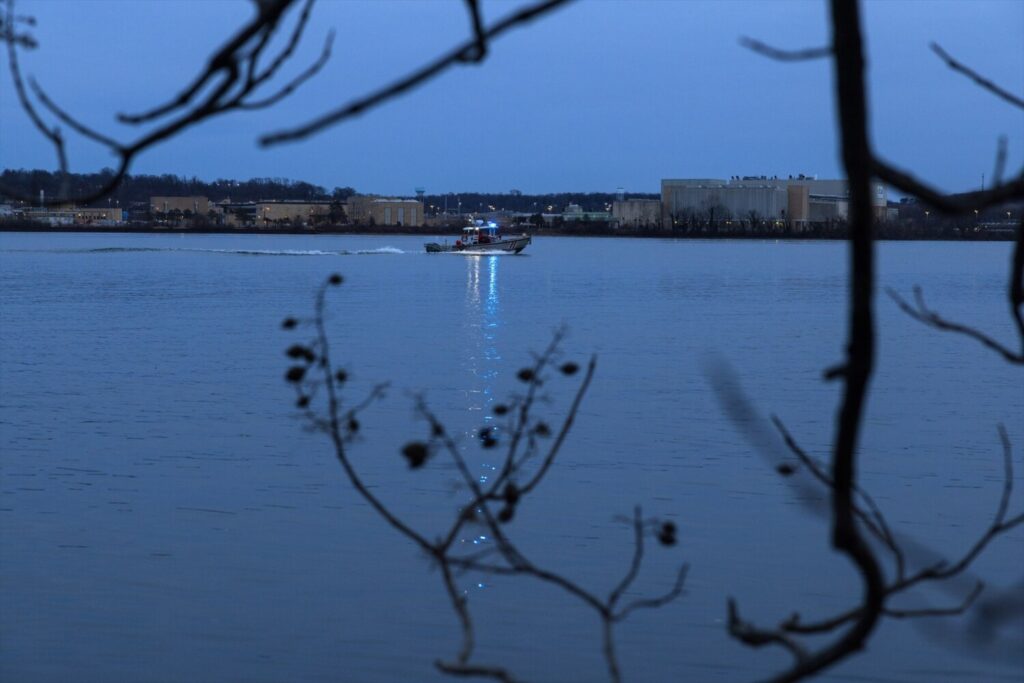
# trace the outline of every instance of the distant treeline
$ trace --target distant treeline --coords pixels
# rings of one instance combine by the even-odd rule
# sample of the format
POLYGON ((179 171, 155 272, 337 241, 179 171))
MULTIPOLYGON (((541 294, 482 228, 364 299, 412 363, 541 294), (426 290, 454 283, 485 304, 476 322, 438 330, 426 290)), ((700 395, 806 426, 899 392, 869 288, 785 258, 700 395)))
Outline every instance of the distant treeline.
MULTIPOLYGON (((126 208, 135 203, 148 203, 151 196, 204 196, 217 202, 228 197, 233 203, 263 200, 343 200, 356 192, 350 187, 334 188, 330 193, 323 187, 304 182, 280 178, 255 178, 244 181, 221 179, 211 182, 171 174, 155 175, 127 175, 109 198, 126 208)), ((49 201, 68 196, 86 196, 103 186, 114 174, 113 169, 105 169, 97 173, 71 173, 63 175, 58 172, 19 169, 0 172, 0 184, 13 192, 37 198, 42 190, 49 201)), ((95 205, 108 206, 107 198, 95 205)))
MULTIPOLYGON (((108 199, 126 208, 136 204, 147 204, 152 196, 204 196, 213 201, 220 201, 226 198, 239 203, 263 200, 328 200, 343 201, 357 193, 353 187, 335 187, 331 189, 305 182, 281 178, 254 178, 247 180, 220 179, 210 182, 196 178, 169 174, 155 175, 127 175, 108 199)), ((442 211, 446 204, 451 213, 457 212, 461 204, 462 213, 475 213, 499 210, 534 213, 560 213, 570 204, 579 204, 584 211, 604 211, 615 199, 614 193, 594 193, 570 192, 530 195, 513 191, 508 193, 488 193, 472 192, 425 195, 423 201, 430 214, 442 211)), ((66 196, 86 196, 103 186, 115 174, 111 168, 95 173, 70 173, 65 175, 43 170, 8 169, 0 173, 0 184, 15 194, 37 198, 41 190, 50 201, 66 196)), ((660 198, 658 194, 629 194, 631 198, 660 198)), ((108 206, 106 198, 94 205, 108 206)))

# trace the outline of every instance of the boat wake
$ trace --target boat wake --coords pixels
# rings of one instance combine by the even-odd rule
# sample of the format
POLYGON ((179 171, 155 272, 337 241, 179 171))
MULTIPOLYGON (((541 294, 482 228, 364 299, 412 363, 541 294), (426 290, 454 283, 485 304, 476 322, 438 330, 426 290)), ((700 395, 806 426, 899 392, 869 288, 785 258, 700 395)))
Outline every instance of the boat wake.
POLYGON ((406 254, 404 250, 389 246, 372 249, 327 251, 321 250, 301 250, 219 249, 176 247, 109 247, 74 249, 10 250, 15 251, 38 253, 90 254, 145 253, 201 253, 248 256, 352 256, 375 255, 397 255, 406 254))

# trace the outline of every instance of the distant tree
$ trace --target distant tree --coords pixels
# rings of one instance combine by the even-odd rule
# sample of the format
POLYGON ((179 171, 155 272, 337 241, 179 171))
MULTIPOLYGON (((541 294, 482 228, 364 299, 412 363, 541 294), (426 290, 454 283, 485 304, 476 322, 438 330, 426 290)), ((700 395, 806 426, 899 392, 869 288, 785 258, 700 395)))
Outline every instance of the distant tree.
POLYGON ((349 223, 345 206, 342 202, 337 200, 331 202, 328 215, 328 221, 333 225, 341 225, 349 223))
POLYGON ((760 225, 761 219, 759 212, 753 209, 752 209, 747 212, 746 216, 749 223, 749 227, 751 231, 756 231, 760 225))
POLYGON ((335 187, 331 193, 331 199, 339 202, 343 202, 356 194, 355 188, 347 187, 335 187))

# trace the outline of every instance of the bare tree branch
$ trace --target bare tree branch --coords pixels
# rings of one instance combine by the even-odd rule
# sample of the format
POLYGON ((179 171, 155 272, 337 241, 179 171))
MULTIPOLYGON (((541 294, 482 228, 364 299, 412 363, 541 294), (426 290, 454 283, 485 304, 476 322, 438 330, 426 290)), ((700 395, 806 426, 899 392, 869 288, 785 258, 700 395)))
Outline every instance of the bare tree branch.
MULTIPOLYGON (((240 52, 251 39, 264 31, 272 32, 281 16, 297 0, 266 0, 255 4, 258 10, 257 16, 242 27, 239 31, 211 56, 205 69, 184 89, 171 101, 139 114, 119 114, 118 118, 122 123, 138 124, 145 123, 167 115, 190 104, 193 98, 221 71, 228 71, 232 65, 237 66, 240 52)), ((260 44, 265 46, 268 34, 261 39, 260 44)))
POLYGON ((789 651, 797 661, 798 664, 804 662, 808 659, 808 653, 796 640, 776 630, 763 630, 741 618, 735 600, 731 598, 728 601, 728 633, 734 638, 748 646, 758 648, 768 645, 780 645, 789 651))
POLYGON ((957 215, 1000 205, 1010 200, 1024 197, 1024 172, 1012 180, 987 190, 953 195, 946 194, 928 185, 908 172, 899 169, 875 155, 872 159, 872 169, 875 176, 891 186, 917 198, 938 210, 948 214, 957 215))
POLYGON ((968 77, 979 86, 1014 106, 1024 109, 1024 99, 1007 91, 963 64, 956 60, 950 55, 937 43, 931 42, 930 47, 935 54, 946 63, 948 67, 968 77))
POLYGON ((664 594, 655 598, 639 599, 634 601, 625 606, 622 610, 612 618, 616 621, 622 621, 632 612, 639 609, 652 609, 659 608, 673 601, 681 595, 682 595, 689 570, 689 564, 682 564, 677 572, 675 581, 672 587, 664 594))
POLYGON ((464 0, 470 15, 471 25, 476 42, 476 49, 471 55, 467 55, 463 61, 480 63, 486 58, 487 52, 487 36, 484 29, 481 10, 479 0, 464 0))
POLYGON ((975 587, 964 599, 960 604, 947 608, 898 609, 886 608, 884 612, 887 617, 902 619, 907 618, 914 618, 944 616, 958 616, 964 614, 974 603, 983 591, 985 586, 983 582, 980 581, 976 583, 975 587))
POLYGON ((808 61, 831 57, 833 52, 831 46, 826 46, 796 50, 787 50, 774 47, 753 38, 742 36, 739 41, 740 45, 754 52, 771 59, 784 62, 808 61))
POLYGON ((21 23, 31 26, 37 25, 33 16, 14 15, 7 11, 4 15, 0 15, 0 42, 6 42, 27 49, 33 49, 38 47, 38 43, 32 35, 28 33, 18 33, 15 27, 15 25, 21 23))
POLYGON ((290 95, 304 83, 318 73, 326 64, 330 58, 335 34, 333 30, 328 33, 320 55, 317 60, 274 94, 260 100, 244 101, 238 105, 238 109, 251 110, 269 107, 284 99, 290 95))
MULTIPOLYGON (((652 527, 658 527, 658 540, 664 545, 675 544, 675 524, 643 519, 639 506, 635 509, 633 521, 633 552, 629 567, 604 601, 568 577, 543 568, 525 556, 508 534, 507 528, 523 498, 543 480, 569 431, 594 374, 596 362, 593 357, 544 460, 529 473, 534 439, 553 437, 548 426, 530 414, 542 387, 550 379, 564 331, 556 331, 553 341, 531 366, 520 370, 517 378, 528 385, 526 396, 512 401, 518 412, 503 405, 496 414, 509 415, 510 430, 503 465, 494 481, 485 488, 471 471, 461 448, 421 396, 416 399, 416 413, 427 422, 430 430, 429 441, 407 443, 403 453, 414 470, 441 452, 450 456, 469 496, 446 532, 432 542, 402 519, 363 482, 350 460, 346 446, 360 429, 356 416, 380 395, 378 390, 346 411, 342 409, 340 390, 348 374, 334 371, 325 324, 325 298, 328 290, 343 283, 341 275, 333 275, 317 289, 314 315, 310 320, 286 319, 283 328, 312 327, 316 333, 309 345, 295 344, 286 353, 299 364, 289 367, 285 377, 295 388, 298 405, 313 428, 325 432, 331 440, 337 457, 354 489, 388 524, 415 543, 440 570, 446 592, 460 626, 461 643, 453 661, 435 661, 437 669, 452 676, 489 678, 506 682, 515 680, 506 668, 474 663, 475 633, 466 595, 459 589, 456 578, 469 572, 528 577, 560 588, 592 609, 602 624, 602 649, 611 682, 621 681, 621 672, 615 651, 614 626, 635 609, 662 607, 681 595, 687 567, 682 567, 671 590, 654 598, 636 600, 617 612, 618 603, 638 577, 644 554, 644 534, 652 527), (466 524, 482 524, 493 546, 468 554, 454 552, 455 542, 466 524), (326 413, 322 416, 311 404, 318 395, 326 413), (525 453, 516 456, 521 443, 528 443, 525 453), (519 486, 521 479, 529 479, 529 485, 519 486), (496 513, 494 505, 504 506, 496 513)), ((478 433, 483 449, 497 447, 499 440, 488 426, 478 433)), ((580 367, 568 361, 556 369, 563 376, 575 375, 580 367)))
MULTIPOLYGON (((965 335, 978 341, 985 346, 999 354, 1008 362, 1014 364, 1024 364, 1024 337, 1022 337, 1022 352, 1014 351, 980 331, 972 327, 947 320, 927 307, 922 290, 919 286, 914 286, 915 305, 911 304, 892 288, 886 288, 886 292, 904 313, 916 320, 936 329, 965 335)), ((1018 316, 1019 321, 1019 307, 1014 309, 1018 316)))
POLYGON ((109 148, 116 153, 124 152, 120 143, 98 132, 75 119, 56 104, 33 78, 30 82, 30 86, 33 92, 44 106, 52 112, 55 116, 81 135, 109 148))
POLYGON ((34 41, 27 42, 23 39, 18 39, 14 32, 14 26, 16 19, 14 12, 14 0, 6 0, 6 17, 2 27, 4 40, 7 44, 7 51, 10 71, 20 105, 29 117, 35 127, 53 146, 57 154, 59 169, 62 174, 67 174, 67 160, 63 137, 58 126, 50 129, 41 118, 28 97, 21 74, 17 50, 20 45, 24 47, 35 47, 34 41))
MULTIPOLYGON (((285 47, 267 67, 261 70, 257 63, 285 12, 296 0, 269 0, 258 3, 259 13, 212 56, 206 68, 174 100, 141 114, 119 116, 122 122, 137 124, 148 123, 167 116, 171 118, 130 143, 121 143, 84 124, 61 107, 33 80, 32 90, 43 105, 60 120, 81 135, 108 148, 119 159, 115 173, 97 190, 82 196, 49 198, 48 204, 63 202, 89 203, 107 195, 119 185, 138 154, 208 119, 231 111, 266 107, 281 100, 322 69, 329 56, 333 35, 329 35, 320 56, 313 64, 273 94, 257 100, 251 99, 293 55, 308 22, 313 0, 307 0, 285 47)), ((37 127, 56 149, 64 172, 67 166, 62 138, 58 129, 50 130, 38 115, 23 86, 14 41, 7 41, 10 66, 22 106, 37 127)), ((4 194, 23 201, 34 199, 0 187, 4 194)), ((7 26, 13 14, 13 0, 7 0, 7 26)))
MULTIPOLYGON (((342 121, 366 112, 430 80, 454 65, 474 60, 473 56, 479 48, 480 38, 474 37, 450 51, 396 81, 361 98, 325 114, 302 126, 266 135, 260 138, 260 145, 267 146, 300 140, 342 121)), ((573 0, 541 0, 518 11, 487 28, 482 35, 487 42, 510 30, 526 24, 567 4, 573 0)))
POLYGON ((867 110, 864 77, 864 57, 859 4, 857 0, 831 0, 831 17, 837 104, 841 133, 841 153, 849 184, 850 202, 850 230, 849 317, 843 392, 834 440, 831 466, 832 494, 832 546, 853 561, 863 582, 862 610, 848 630, 835 641, 800 659, 790 669, 775 676, 772 681, 796 681, 810 676, 831 666, 861 649, 880 619, 885 599, 884 580, 877 560, 857 528, 854 497, 857 479, 857 449, 870 378, 874 367, 874 338, 873 299, 875 272, 870 190, 871 154, 867 131, 867 110))

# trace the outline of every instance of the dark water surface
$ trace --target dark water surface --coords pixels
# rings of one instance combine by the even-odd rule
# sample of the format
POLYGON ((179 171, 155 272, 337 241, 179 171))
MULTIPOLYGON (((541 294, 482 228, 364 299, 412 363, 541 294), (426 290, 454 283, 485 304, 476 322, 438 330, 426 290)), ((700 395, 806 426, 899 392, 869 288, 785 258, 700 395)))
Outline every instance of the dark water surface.
MULTIPOLYGON (((421 254, 422 239, 405 237, 185 236, 1 234, 0 242, 0 681, 425 681, 438 679, 431 662, 455 654, 459 634, 436 571, 349 490, 324 438, 303 430, 282 377, 292 336, 278 329, 282 317, 310 312, 314 287, 334 270, 347 280, 329 299, 335 352, 352 374, 351 397, 384 380, 393 382, 387 398, 368 412, 354 457, 377 493, 429 536, 440 533, 459 501, 445 467, 409 473, 397 451, 427 430, 413 415, 411 394, 420 390, 461 440, 481 477, 495 464, 471 439, 495 402, 516 389, 515 372, 566 323, 568 355, 581 362, 596 352, 599 371, 566 448, 546 483, 520 511, 510 530, 534 559, 604 594, 629 563, 630 533, 615 517, 641 503, 646 513, 676 520, 680 546, 652 549, 634 595, 664 591, 680 561, 693 564, 686 596, 666 609, 636 614, 618 630, 627 681, 741 681, 759 677, 786 664, 783 652, 746 650, 728 638, 724 623, 726 598, 736 596, 746 616, 767 626, 797 610, 809 619, 828 615, 855 600, 859 585, 847 563, 828 552, 826 521, 806 512, 794 492, 724 415, 707 381, 708 368, 723 359, 732 364, 762 413, 780 415, 809 451, 826 455, 838 393, 819 373, 841 358, 845 321, 845 247, 837 243, 539 239, 520 257, 421 254)), ((1022 375, 969 340, 925 329, 879 299, 880 357, 863 440, 862 479, 899 531, 930 548, 960 555, 992 518, 1003 476, 996 423, 1005 422, 1019 455, 1024 439, 1022 375)), ((571 598, 526 580, 462 580, 479 623, 479 661, 503 663, 528 681, 603 681, 598 622, 571 598)), ((1004 293, 1009 244, 889 243, 880 245, 880 283, 906 292, 919 283, 938 309, 1009 342, 1013 339, 1004 293)), ((1021 662, 964 653, 957 633, 887 621, 864 654, 825 679, 892 682, 1022 680, 1021 662)), ((1024 557, 1021 529, 994 544, 975 572, 998 588, 1018 580, 1024 557)), ((905 598, 904 606, 945 605, 967 592, 960 583, 953 594, 923 590, 905 598)), ((563 413, 575 384, 563 378, 550 385, 552 420, 563 413)))

